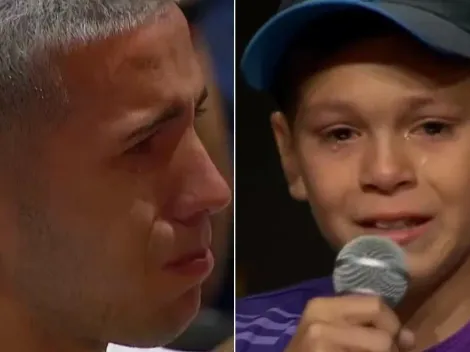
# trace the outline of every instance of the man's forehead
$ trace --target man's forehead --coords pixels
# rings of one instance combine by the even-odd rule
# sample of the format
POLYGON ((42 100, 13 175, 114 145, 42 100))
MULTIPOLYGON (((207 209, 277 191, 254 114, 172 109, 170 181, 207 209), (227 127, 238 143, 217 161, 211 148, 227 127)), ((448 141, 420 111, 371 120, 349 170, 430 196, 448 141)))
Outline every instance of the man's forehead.
POLYGON ((122 80, 135 80, 136 76, 152 75, 153 84, 158 84, 162 75, 170 75, 174 73, 189 80, 198 70, 197 58, 190 37, 186 20, 177 7, 176 10, 168 11, 164 17, 156 17, 154 21, 144 24, 131 32, 91 43, 85 46, 78 47, 74 50, 59 58, 59 64, 64 82, 70 89, 80 89, 89 85, 98 88, 102 85, 121 83, 122 80))
MULTIPOLYGON (((63 82, 67 89, 70 114, 78 117, 77 121, 89 121, 90 125, 103 122, 120 122, 127 124, 127 120, 139 119, 139 121, 155 119, 170 107, 196 100, 204 87, 204 80, 198 60, 190 39, 185 19, 177 13, 175 21, 180 23, 173 23, 163 31, 158 31, 161 27, 159 22, 145 26, 124 36, 111 38, 98 43, 94 43, 71 54, 62 62, 63 82)), ((159 20, 165 22, 173 22, 173 18, 167 17, 159 20)))

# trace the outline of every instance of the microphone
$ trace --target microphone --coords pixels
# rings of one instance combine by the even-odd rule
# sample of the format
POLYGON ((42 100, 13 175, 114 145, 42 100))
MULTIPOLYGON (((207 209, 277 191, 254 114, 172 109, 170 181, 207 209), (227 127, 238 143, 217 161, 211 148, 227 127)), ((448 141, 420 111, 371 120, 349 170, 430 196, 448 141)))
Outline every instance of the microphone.
POLYGON ((358 237, 344 246, 338 255, 335 264, 333 275, 333 282, 336 293, 341 294, 358 294, 377 295, 383 298, 386 303, 392 308, 396 306, 404 297, 408 288, 409 277, 405 262, 405 255, 403 251, 396 243, 389 239, 384 237, 367 235, 358 237))

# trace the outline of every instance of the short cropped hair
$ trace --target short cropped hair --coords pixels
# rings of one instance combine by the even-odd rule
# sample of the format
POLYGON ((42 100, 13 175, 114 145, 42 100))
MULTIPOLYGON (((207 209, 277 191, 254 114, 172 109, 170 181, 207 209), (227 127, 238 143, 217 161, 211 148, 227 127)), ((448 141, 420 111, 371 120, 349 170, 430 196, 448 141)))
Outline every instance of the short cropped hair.
POLYGON ((7 128, 12 118, 30 118, 31 104, 36 104, 34 110, 39 114, 49 115, 56 112, 66 96, 58 74, 58 69, 51 57, 52 53, 65 53, 73 46, 111 36, 133 28, 144 22, 150 15, 164 12, 171 0, 3 0, 0 7, 0 130, 7 128))

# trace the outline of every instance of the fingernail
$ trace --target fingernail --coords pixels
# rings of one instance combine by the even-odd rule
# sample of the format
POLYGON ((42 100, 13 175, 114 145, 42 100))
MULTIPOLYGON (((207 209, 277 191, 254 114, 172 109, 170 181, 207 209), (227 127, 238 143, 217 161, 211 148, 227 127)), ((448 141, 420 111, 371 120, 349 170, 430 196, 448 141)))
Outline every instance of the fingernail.
POLYGON ((415 345, 415 334, 410 330, 405 328, 401 330, 399 335, 398 338, 399 345, 403 348, 409 349, 414 347, 415 345))

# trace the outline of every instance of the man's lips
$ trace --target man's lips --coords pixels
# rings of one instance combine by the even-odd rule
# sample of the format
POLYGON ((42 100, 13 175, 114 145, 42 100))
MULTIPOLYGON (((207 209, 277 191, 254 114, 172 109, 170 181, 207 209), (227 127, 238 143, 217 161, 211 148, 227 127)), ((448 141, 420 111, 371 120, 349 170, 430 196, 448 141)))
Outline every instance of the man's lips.
POLYGON ((204 276, 208 274, 212 269, 214 264, 214 259, 211 250, 206 248, 207 249, 202 249, 185 253, 179 257, 166 263, 163 268, 166 270, 182 275, 187 276, 204 276))

